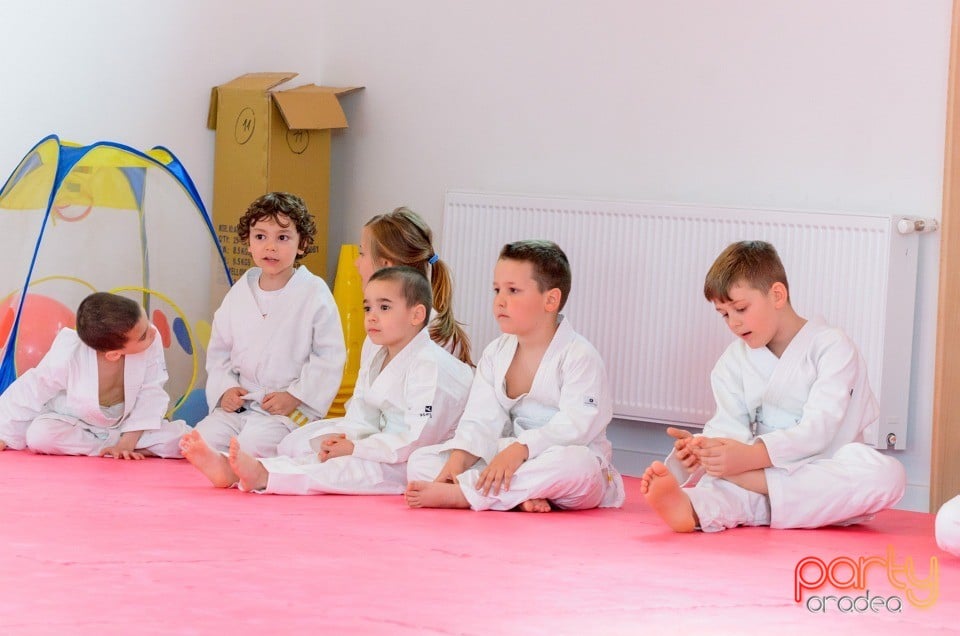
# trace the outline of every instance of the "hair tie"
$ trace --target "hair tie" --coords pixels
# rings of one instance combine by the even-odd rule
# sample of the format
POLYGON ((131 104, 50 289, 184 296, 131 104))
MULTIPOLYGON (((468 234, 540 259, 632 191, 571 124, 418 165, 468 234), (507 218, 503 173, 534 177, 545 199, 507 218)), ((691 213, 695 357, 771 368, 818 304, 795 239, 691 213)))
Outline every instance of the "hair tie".
POLYGON ((439 260, 439 256, 435 253, 428 259, 428 264, 432 265, 436 264, 439 260))

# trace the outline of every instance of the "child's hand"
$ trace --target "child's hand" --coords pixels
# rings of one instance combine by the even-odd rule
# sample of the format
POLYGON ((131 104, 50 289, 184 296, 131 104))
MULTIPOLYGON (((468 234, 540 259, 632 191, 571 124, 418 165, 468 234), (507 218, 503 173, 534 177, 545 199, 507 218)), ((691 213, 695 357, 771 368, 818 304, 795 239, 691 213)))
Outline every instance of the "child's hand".
POLYGON ((451 453, 449 458, 434 481, 445 483, 456 483, 456 478, 468 468, 476 463, 479 458, 461 449, 454 449, 451 453))
POLYGON ((240 409, 243 405, 243 401, 242 396, 246 395, 248 391, 241 387, 237 386, 226 390, 220 398, 220 407, 225 411, 232 413, 240 409))
POLYGON ((100 453, 101 457, 109 456, 118 459, 141 460, 145 458, 143 454, 131 449, 122 448, 118 445, 103 449, 100 453))
POLYGON ((273 415, 281 415, 286 416, 293 412, 302 402, 287 391, 266 394, 261 404, 264 410, 273 415))
POLYGON ((694 437, 690 432, 680 429, 672 427, 667 427, 666 433, 675 439, 674 444, 675 456, 687 471, 694 471, 700 464, 697 454, 699 446, 695 441, 694 437))
POLYGON ((486 497, 492 490, 495 497, 502 490, 509 490, 510 482, 513 475, 519 467, 529 457, 529 451, 526 445, 514 442, 495 456, 488 466, 481 472, 476 487, 477 491, 486 497))
POLYGON ((757 455, 758 447, 766 455, 765 446, 760 442, 756 445, 750 445, 734 440, 726 438, 710 438, 702 437, 698 440, 700 461, 707 474, 716 477, 721 477, 738 475, 753 469, 764 468, 757 455))
POLYGON ((338 436, 325 439, 321 444, 321 449, 318 456, 320 462, 324 462, 332 458, 352 455, 354 450, 354 443, 346 438, 346 434, 339 434, 338 436))

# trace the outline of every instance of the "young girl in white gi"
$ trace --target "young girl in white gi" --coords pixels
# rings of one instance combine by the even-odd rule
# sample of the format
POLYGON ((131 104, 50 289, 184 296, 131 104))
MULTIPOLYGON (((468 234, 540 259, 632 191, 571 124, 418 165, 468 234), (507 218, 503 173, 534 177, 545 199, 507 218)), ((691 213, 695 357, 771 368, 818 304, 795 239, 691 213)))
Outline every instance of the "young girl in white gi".
POLYGON ((241 450, 235 440, 231 442, 229 459, 213 451, 195 434, 184 437, 183 448, 186 457, 219 488, 237 484, 244 490, 281 494, 401 494, 406 486, 406 461, 412 450, 448 439, 465 404, 473 374, 471 369, 432 341, 426 328, 431 304, 429 283, 421 274, 409 267, 384 268, 372 275, 364 294, 365 325, 373 348, 360 371, 355 391, 344 418, 327 420, 314 441, 318 453, 304 457, 255 458, 241 450))
POLYGON ((255 265, 229 290, 214 317, 207 353, 206 398, 211 413, 197 424, 196 431, 215 449, 225 451, 236 436, 242 449, 259 457, 274 456, 283 437, 301 425, 324 416, 340 387, 346 355, 342 326, 335 302, 325 282, 297 262, 313 242, 316 226, 302 199, 289 193, 269 193, 254 201, 238 223, 238 235, 247 246, 255 265))
POLYGON ((717 531, 741 525, 768 525, 775 528, 806 528, 862 522, 899 501, 905 489, 905 471, 900 463, 863 443, 876 437, 879 409, 868 382, 866 366, 855 345, 840 330, 797 315, 790 304, 785 270, 773 246, 758 240, 731 244, 716 260, 707 275, 704 292, 737 338, 722 355, 710 376, 718 409, 699 437, 673 428, 667 431, 677 439, 666 465, 655 461, 641 478, 641 493, 674 531, 717 531))
POLYGON ((938 546, 943 550, 956 556, 960 556, 960 495, 943 504, 936 515, 935 535, 938 546))
MULTIPOLYGON (((355 263, 364 288, 373 273, 381 268, 400 265, 412 267, 429 280, 432 290, 433 308, 428 328, 430 337, 465 363, 472 366, 469 338, 454 318, 452 303, 453 285, 450 271, 433 249, 431 229, 420 216, 406 207, 398 207, 391 212, 375 216, 366 223, 361 232, 359 255, 355 263)), ((296 457, 315 453, 309 442, 326 423, 317 421, 298 428, 285 437, 278 446, 278 454, 296 457)), ((361 366, 375 348, 370 339, 365 338, 361 353, 361 366)))
POLYGON ((77 310, 76 330, 64 328, 57 335, 50 349, 38 365, 22 374, 0 397, 0 448, 22 449, 28 447, 36 453, 66 455, 95 455, 126 459, 142 459, 146 456, 179 457, 178 440, 188 429, 183 420, 169 421, 164 418, 170 401, 163 387, 168 377, 160 338, 139 304, 128 298, 98 291, 84 299, 77 310))
POLYGON ((487 347, 480 361, 465 411, 452 441, 415 451, 408 464, 409 484, 405 497, 410 507, 441 507, 548 512, 552 506, 563 510, 621 506, 625 496, 621 478, 611 463, 611 446, 604 434, 613 410, 603 362, 593 346, 574 331, 569 321, 559 314, 570 292, 571 276, 568 260, 560 248, 549 241, 521 241, 504 246, 494 272, 494 314, 504 334, 487 347))

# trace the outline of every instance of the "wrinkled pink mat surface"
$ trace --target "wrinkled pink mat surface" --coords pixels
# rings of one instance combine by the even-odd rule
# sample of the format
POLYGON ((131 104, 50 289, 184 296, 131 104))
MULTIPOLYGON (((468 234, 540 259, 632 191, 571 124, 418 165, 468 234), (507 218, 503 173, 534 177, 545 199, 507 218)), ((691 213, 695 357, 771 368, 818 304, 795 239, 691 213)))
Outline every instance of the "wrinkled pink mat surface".
POLYGON ((298 497, 262 496, 214 489, 186 461, 158 460, 127 462, 107 459, 50 457, 7 451, 0 453, 0 634, 280 634, 284 633, 375 634, 640 634, 651 628, 663 633, 739 633, 920 634, 955 629, 960 621, 960 560, 939 551, 933 539, 933 515, 887 510, 866 526, 800 531, 743 528, 712 535, 677 535, 667 530, 640 497, 637 479, 628 479, 628 504, 620 510, 535 514, 407 509, 400 497, 298 497), (862 575, 868 591, 846 588, 861 557, 876 557, 862 575), (804 558, 802 600, 794 601, 797 564, 804 558), (926 601, 935 586, 939 596, 929 609, 916 606, 926 601), (938 559, 937 586, 932 585, 930 557, 938 559), (910 557, 915 584, 901 570, 910 557))

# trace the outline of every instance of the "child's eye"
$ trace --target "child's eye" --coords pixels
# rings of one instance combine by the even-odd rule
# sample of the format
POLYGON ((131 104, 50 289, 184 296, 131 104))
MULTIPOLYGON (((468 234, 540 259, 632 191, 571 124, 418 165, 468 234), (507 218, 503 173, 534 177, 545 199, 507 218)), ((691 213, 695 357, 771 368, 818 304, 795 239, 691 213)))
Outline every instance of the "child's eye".
POLYGON ((371 309, 370 306, 366 305, 364 305, 363 308, 363 310, 365 313, 369 313, 371 309))
POLYGON ((283 242, 291 240, 290 239, 290 237, 286 235, 281 235, 279 238, 279 240, 283 242))
POLYGON ((391 307, 388 305, 381 305, 380 308, 381 311, 388 311, 391 307))
POLYGON ((257 240, 263 240, 265 235, 257 233, 259 234, 255 234, 254 237, 257 240))

